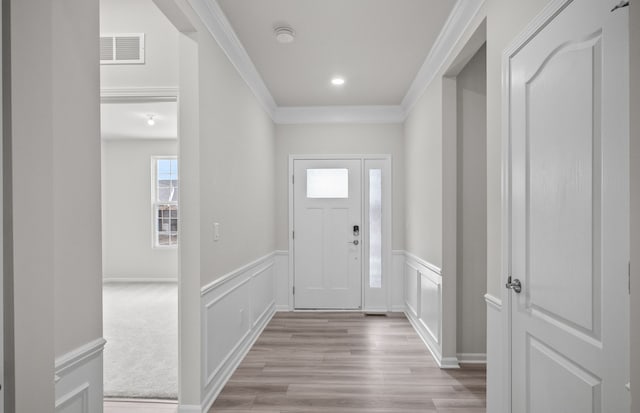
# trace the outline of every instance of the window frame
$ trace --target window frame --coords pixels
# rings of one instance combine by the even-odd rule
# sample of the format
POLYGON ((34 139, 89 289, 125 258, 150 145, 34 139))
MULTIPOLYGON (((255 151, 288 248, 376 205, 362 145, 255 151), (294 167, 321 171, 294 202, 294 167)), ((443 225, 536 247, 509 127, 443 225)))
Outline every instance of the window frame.
MULTIPOLYGON (((158 155, 151 157, 151 177, 150 181, 151 189, 150 193, 151 207, 151 244, 153 249, 177 249, 179 244, 180 221, 179 206, 179 197, 178 201, 162 202, 158 201, 158 161, 163 160, 174 160, 178 161, 177 166, 178 176, 178 192, 180 187, 180 176, 179 172, 180 166, 177 155, 158 155), (158 231, 158 209, 164 205, 175 207, 176 212, 177 228, 175 232, 176 238, 175 244, 163 245, 159 243, 159 234, 164 231, 158 231)), ((174 231, 169 230, 170 238, 174 231)))

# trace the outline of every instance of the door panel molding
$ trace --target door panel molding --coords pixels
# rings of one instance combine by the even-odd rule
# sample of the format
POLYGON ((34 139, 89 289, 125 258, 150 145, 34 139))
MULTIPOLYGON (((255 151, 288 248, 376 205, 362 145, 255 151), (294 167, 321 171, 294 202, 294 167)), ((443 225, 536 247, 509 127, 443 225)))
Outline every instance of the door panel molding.
MULTIPOLYGON (((502 120, 501 279, 504 286, 511 275, 522 280, 524 286, 521 297, 504 288, 501 296, 505 311, 501 315, 503 350, 499 368, 505 379, 501 403, 506 411, 544 411, 548 403, 557 406, 572 398, 559 390, 569 386, 574 399, 585 405, 573 406, 578 411, 615 410, 626 403, 622 384, 618 385, 624 369, 613 375, 610 369, 623 358, 626 325, 624 317, 614 320, 612 315, 624 315, 624 300, 618 298, 618 283, 628 259, 628 245, 622 245, 625 231, 625 183, 623 177, 624 160, 618 154, 625 151, 625 139, 628 135, 623 104, 628 92, 624 85, 626 71, 625 44, 614 40, 625 39, 624 10, 616 15, 609 12, 613 0, 600 3, 552 0, 502 54, 502 120), (554 71, 554 65, 563 64, 562 58, 570 58, 580 71, 568 83, 578 81, 592 89, 591 101, 572 102, 564 107, 574 119, 573 126, 579 125, 580 107, 596 117, 581 131, 567 134, 571 148, 575 148, 575 139, 588 137, 577 154, 572 150, 567 158, 551 160, 550 164, 563 166, 550 174, 556 179, 569 184, 568 197, 580 200, 575 217, 565 211, 566 220, 560 220, 556 231, 576 238, 575 257, 567 257, 561 269, 552 262, 562 256, 543 240, 557 238, 550 225, 536 241, 531 216, 545 210, 531 205, 530 196, 539 197, 555 189, 528 187, 533 162, 547 160, 549 153, 531 150, 531 89, 542 78, 554 71), (529 386, 516 388, 512 362, 522 367, 522 357, 514 358, 515 354, 526 355, 523 373, 529 386), (576 272, 575 281, 582 284, 584 294, 571 298, 573 283, 557 275, 570 276, 576 272), (561 297, 566 302, 576 302, 580 311, 576 312, 558 304, 559 297, 552 292, 561 290, 571 293, 561 297), (560 173, 569 171, 573 165, 578 167, 575 181, 560 173), (545 394, 535 394, 535 383, 539 383, 545 394), (621 206, 619 215, 611 207, 618 201, 621 206), (621 337, 612 351, 612 336, 621 337), (531 266, 531 260, 540 261, 535 272, 531 266), (607 60, 617 63, 599 70, 607 60), (526 352, 516 351, 516 345, 525 346, 526 352), (575 263, 583 266, 580 271, 574 268, 575 263), (587 232, 576 237, 581 228, 587 232)), ((548 165, 538 164, 536 183, 542 179, 548 165)), ((568 122, 553 123, 558 133, 573 124, 568 122)), ((585 89, 576 84, 568 92, 585 89)), ((564 87, 566 82, 555 81, 550 83, 564 87)), ((564 143, 556 140, 559 154, 564 143)), ((563 216, 556 207, 553 217, 563 216)), ((543 101, 554 101, 550 94, 543 101)), ((536 109, 545 113, 543 104, 536 109)), ((565 205, 567 201, 558 200, 558 205, 565 205)), ((557 90, 546 90, 552 94, 561 92, 557 90)))

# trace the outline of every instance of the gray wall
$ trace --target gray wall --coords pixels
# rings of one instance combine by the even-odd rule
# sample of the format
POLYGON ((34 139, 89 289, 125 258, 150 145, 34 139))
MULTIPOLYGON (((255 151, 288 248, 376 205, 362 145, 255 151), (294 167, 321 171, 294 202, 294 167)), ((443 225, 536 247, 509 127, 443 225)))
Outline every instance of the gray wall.
POLYGON ((401 124, 309 124, 305 125, 276 125, 277 142, 276 147, 276 233, 277 239, 276 244, 277 250, 289 250, 288 238, 288 163, 289 155, 334 154, 346 155, 351 154, 392 154, 393 193, 392 198, 392 227, 392 249, 404 249, 404 169, 403 132, 401 124))
POLYGON ((191 32, 179 36, 179 62, 180 112, 179 151, 181 163, 181 202, 182 218, 180 256, 180 389, 181 405, 199 405, 202 401, 202 374, 200 316, 200 289, 230 272, 275 251, 275 186, 274 182, 275 128, 270 118, 215 40, 184 1, 179 1, 178 14, 175 18, 192 25, 191 32), (220 223, 220 241, 213 241, 213 222, 220 223))
POLYGON ((101 336, 100 168, 98 34, 98 2, 94 0, 65 0, 57 1, 35 0, 28 2, 11 0, 11 121, 13 208, 13 235, 12 246, 13 276, 14 324, 15 370, 15 405, 7 409, 22 412, 52 412, 54 404, 54 359, 101 336))
POLYGON ((457 276, 457 353, 486 353, 486 307, 484 296, 486 289, 486 99, 486 49, 484 45, 457 76, 457 129, 458 133, 457 156, 457 276))
POLYGON ((633 1, 629 9, 630 15, 630 83, 631 155, 631 252, 630 250, 632 277, 631 284, 632 288, 631 295, 631 357, 632 411, 640 411, 640 118, 636 115, 640 114, 640 3, 633 1))
POLYGON ((177 156, 178 141, 174 139, 103 139, 102 148, 103 175, 102 179, 103 229, 103 276, 105 280, 114 279, 161 279, 176 280, 178 273, 178 248, 154 248, 152 240, 154 225, 151 198, 152 174, 151 157, 156 156, 177 156))

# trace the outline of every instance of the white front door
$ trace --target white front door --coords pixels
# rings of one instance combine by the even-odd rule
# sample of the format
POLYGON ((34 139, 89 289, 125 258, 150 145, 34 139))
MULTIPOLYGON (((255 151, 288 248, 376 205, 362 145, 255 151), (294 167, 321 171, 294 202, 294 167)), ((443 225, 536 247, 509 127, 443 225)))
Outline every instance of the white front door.
POLYGON ((361 307, 361 270, 362 233, 361 212, 361 160, 305 160, 295 159, 294 164, 294 297, 294 304, 296 309, 357 309, 361 307))
POLYGON ((508 251, 511 278, 512 412, 579 412, 620 413, 629 411, 629 395, 624 386, 629 381, 628 292, 629 228, 628 99, 627 10, 610 11, 619 0, 574 0, 549 13, 549 19, 506 55, 510 150, 510 238, 508 251), (521 292, 514 286, 520 281, 521 292))

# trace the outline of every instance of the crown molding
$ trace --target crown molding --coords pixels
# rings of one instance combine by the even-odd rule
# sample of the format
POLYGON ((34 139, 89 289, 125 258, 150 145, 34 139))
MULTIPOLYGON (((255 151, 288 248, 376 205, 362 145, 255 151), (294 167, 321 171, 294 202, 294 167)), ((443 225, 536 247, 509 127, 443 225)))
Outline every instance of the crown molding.
POLYGON ((392 123, 403 122, 429 85, 435 78, 468 27, 480 11, 486 0, 457 0, 455 5, 426 59, 413 81, 400 106, 317 106, 295 107, 278 107, 274 99, 224 13, 216 0, 189 0, 194 10, 210 33, 217 42, 264 109, 276 124, 327 123, 392 123))
POLYGON ((179 91, 177 87, 157 87, 153 88, 149 87, 130 87, 128 88, 101 88, 100 92, 101 102, 104 103, 126 103, 143 102, 156 101, 173 102, 177 101, 179 91))
POLYGON ((276 124, 294 124, 317 123, 402 123, 406 117, 402 106, 372 106, 315 106, 293 107, 278 107, 275 112, 273 119, 276 124))
POLYGON ((216 0, 189 0, 193 8, 202 21, 206 28, 217 42, 264 109, 272 118, 277 106, 274 99, 245 49, 236 34, 226 16, 218 4, 216 0))
POLYGON ((426 59, 413 81, 401 104, 406 114, 408 115, 425 91, 441 70, 443 66, 448 59, 461 38, 483 7, 485 0, 458 0, 455 5, 426 59))

